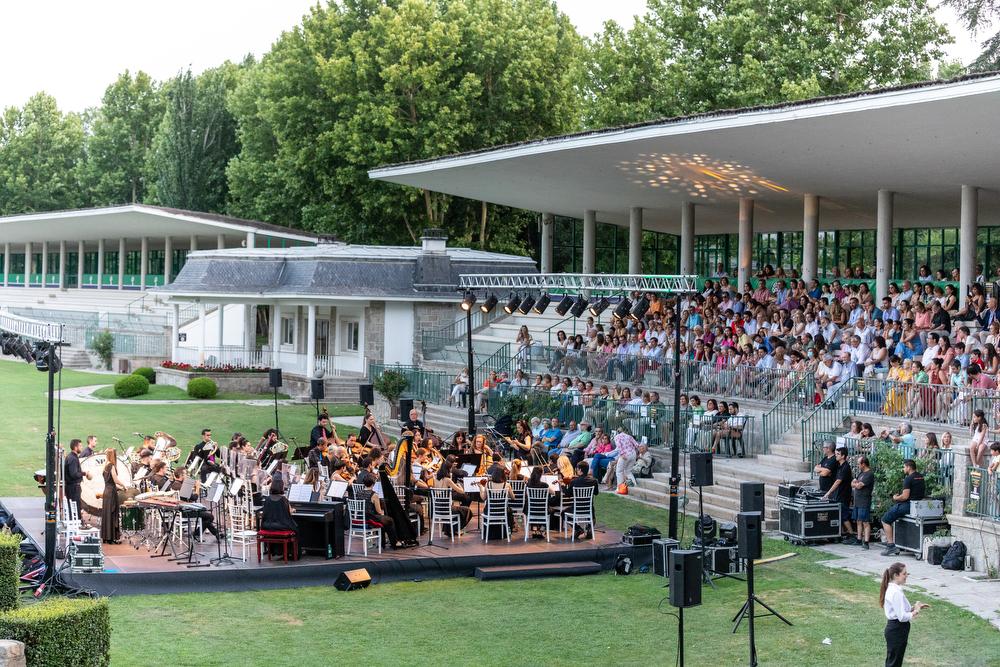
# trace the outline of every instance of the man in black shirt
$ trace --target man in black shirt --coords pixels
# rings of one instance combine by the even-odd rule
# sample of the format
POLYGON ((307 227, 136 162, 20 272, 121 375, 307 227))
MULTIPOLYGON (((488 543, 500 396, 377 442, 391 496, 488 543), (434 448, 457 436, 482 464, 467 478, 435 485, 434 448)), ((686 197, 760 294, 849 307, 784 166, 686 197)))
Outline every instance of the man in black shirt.
POLYGON ((844 543, 858 543, 853 535, 850 520, 851 483, 853 479, 853 474, 848 459, 848 451, 846 447, 839 447, 836 451, 835 458, 837 469, 834 481, 830 489, 824 496, 824 500, 836 499, 840 503, 841 509, 841 524, 844 534, 844 543))
MULTIPOLYGON (((586 462, 582 461, 576 465, 577 474, 566 486, 566 493, 572 498, 575 488, 594 488, 593 495, 596 496, 599 492, 599 482, 589 473, 589 466, 586 462)), ((585 539, 593 537, 591 529, 584 530, 580 525, 575 526, 575 534, 577 539, 585 539)), ((592 508, 592 519, 594 517, 592 508)))
POLYGON ((831 442, 824 442, 822 446, 823 457, 819 463, 814 467, 814 471, 819 477, 819 489, 824 494, 828 494, 835 482, 837 473, 838 465, 836 457, 834 453, 834 444, 831 442))
POLYGON ((870 522, 870 510, 875 478, 867 457, 861 456, 858 463, 860 473, 851 483, 853 491, 853 502, 852 517, 861 546, 865 550, 869 549, 871 527, 870 522))
POLYGON ((917 471, 915 462, 911 459, 906 459, 903 464, 904 476, 901 493, 893 495, 894 505, 882 516, 882 522, 886 545, 881 555, 888 556, 899 554, 900 550, 893 542, 893 523, 909 513, 911 501, 923 500, 926 492, 925 482, 922 474, 917 471))
POLYGON ((422 434, 425 430, 424 422, 419 417, 420 413, 415 409, 411 409, 408 416, 408 419, 403 422, 402 427, 402 431, 409 431, 413 432, 418 428, 422 434))
POLYGON ((317 425, 312 428, 310 436, 310 448, 316 447, 321 438, 328 441, 334 433, 330 426, 329 417, 325 414, 320 414, 317 425))
POLYGON ((203 483, 211 472, 218 472, 220 469, 216 462, 216 456, 219 452, 216 444, 212 439, 212 433, 211 429, 202 429, 202 441, 196 444, 188 458, 188 463, 191 463, 195 457, 202 458, 203 462, 199 471, 200 479, 203 483))
POLYGON ((318 443, 309 450, 307 457, 307 466, 310 470, 315 469, 319 473, 320 466, 324 464, 326 460, 325 453, 328 447, 327 441, 325 439, 321 439, 318 443))
POLYGON ((85 474, 82 471, 79 456, 81 449, 81 440, 77 439, 70 440, 70 453, 66 456, 64 466, 64 478, 65 488, 64 493, 67 500, 75 502, 78 512, 82 510, 80 506, 81 498, 81 484, 84 477, 89 479, 93 476, 89 472, 85 474))

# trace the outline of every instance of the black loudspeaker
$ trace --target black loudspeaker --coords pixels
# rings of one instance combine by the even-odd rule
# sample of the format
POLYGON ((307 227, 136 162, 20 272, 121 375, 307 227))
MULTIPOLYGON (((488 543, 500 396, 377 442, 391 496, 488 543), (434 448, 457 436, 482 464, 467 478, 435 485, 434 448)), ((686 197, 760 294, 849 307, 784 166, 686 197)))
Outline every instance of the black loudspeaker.
POLYGON ((374 405, 374 399, 373 384, 361 384, 359 387, 359 403, 363 405, 374 405))
POLYGON ((701 589, 703 573, 702 564, 702 554, 700 550, 675 550, 670 552, 670 582, 669 601, 672 606, 682 608, 696 606, 701 604, 701 589))
POLYGON ((334 583, 335 588, 342 591, 346 591, 367 588, 371 583, 371 577, 365 568, 345 571, 340 573, 334 583))
POLYGON ((653 572, 658 575, 669 579, 670 573, 669 563, 671 552, 679 547, 679 541, 675 539, 665 538, 652 541, 653 553, 653 572))
POLYGON ((271 368, 269 371, 269 386, 272 388, 278 388, 282 387, 282 369, 278 368, 271 368))
POLYGON ((764 509, 764 484, 761 482, 752 482, 744 481, 740 483, 740 512, 759 512, 763 517, 764 509))
POLYGON ((413 399, 399 399, 399 419, 401 422, 406 421, 409 417, 409 413, 413 408, 414 403, 413 399))
POLYGON ((762 515, 757 512, 741 512, 737 514, 738 532, 738 554, 740 558, 751 559, 759 559, 762 555, 762 515))
POLYGON ((314 379, 310 381, 311 391, 311 399, 316 401, 325 399, 325 384, 323 380, 314 379))
POLYGON ((691 484, 696 487, 709 486, 713 485, 713 477, 712 454, 709 452, 699 452, 690 454, 689 458, 691 470, 691 484))

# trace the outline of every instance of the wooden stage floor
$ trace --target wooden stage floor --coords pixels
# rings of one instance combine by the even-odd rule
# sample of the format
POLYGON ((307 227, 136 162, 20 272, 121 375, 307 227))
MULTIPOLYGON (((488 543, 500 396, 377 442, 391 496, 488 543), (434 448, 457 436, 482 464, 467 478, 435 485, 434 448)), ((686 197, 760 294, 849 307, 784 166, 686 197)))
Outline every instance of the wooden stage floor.
MULTIPOLYGON (((447 537, 435 537, 433 546, 427 546, 427 533, 420 536, 420 546, 401 550, 386 549, 380 554, 370 547, 368 557, 361 554, 359 540, 354 540, 351 555, 330 560, 314 555, 305 555, 298 561, 283 563, 281 559, 257 561, 255 544, 247 547, 247 561, 241 561, 240 547, 234 547, 234 563, 195 568, 163 558, 151 558, 153 553, 144 546, 137 548, 126 542, 119 545, 103 545, 105 571, 101 573, 64 573, 67 583, 107 594, 132 594, 219 590, 242 590, 331 584, 342 571, 363 567, 369 570, 374 582, 426 579, 453 576, 472 576, 476 567, 503 565, 535 565, 596 561, 609 570, 620 553, 635 558, 634 548, 621 542, 621 533, 598 526, 594 539, 572 541, 556 531, 551 531, 551 542, 530 538, 525 542, 523 531, 515 532, 510 540, 481 541, 475 517, 465 532, 452 543, 447 537)), ((15 518, 19 526, 41 550, 44 545, 44 499, 28 497, 15 498, 5 497, 0 502, 15 518)), ((219 555, 216 540, 206 533, 205 541, 195 545, 195 560, 204 564, 219 555)))

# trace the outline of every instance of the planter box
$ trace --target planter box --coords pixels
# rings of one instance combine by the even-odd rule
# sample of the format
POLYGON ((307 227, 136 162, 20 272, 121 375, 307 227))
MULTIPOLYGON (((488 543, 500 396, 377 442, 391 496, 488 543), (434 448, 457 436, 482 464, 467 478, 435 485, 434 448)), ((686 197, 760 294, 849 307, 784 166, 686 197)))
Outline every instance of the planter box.
POLYGON ((156 372, 156 384, 175 386, 186 391, 190 380, 203 377, 212 379, 216 384, 220 392, 239 392, 259 394, 264 394, 270 392, 269 375, 265 372, 202 372, 186 371, 157 367, 156 372))

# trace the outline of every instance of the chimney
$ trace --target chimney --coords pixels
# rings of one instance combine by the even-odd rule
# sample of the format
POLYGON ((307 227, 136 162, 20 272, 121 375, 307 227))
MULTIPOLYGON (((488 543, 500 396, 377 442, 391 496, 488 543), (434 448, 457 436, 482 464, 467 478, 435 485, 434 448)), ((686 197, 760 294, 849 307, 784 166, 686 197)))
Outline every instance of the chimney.
POLYGON ((321 234, 317 236, 317 245, 330 245, 343 244, 336 236, 329 234, 321 234))
POLYGON ((422 246, 423 253, 442 253, 446 251, 447 237, 445 230, 438 228, 427 228, 421 238, 422 246))

